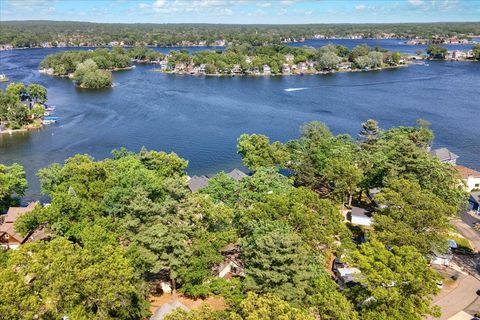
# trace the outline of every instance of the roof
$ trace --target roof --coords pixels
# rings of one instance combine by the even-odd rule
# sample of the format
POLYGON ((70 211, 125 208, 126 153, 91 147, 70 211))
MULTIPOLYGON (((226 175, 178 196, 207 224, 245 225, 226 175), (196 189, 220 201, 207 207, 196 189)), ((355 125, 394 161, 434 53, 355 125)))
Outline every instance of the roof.
POLYGON ((353 267, 349 268, 339 268, 337 269, 339 273, 340 277, 344 277, 350 275, 358 273, 361 273, 361 270, 357 268, 353 267))
POLYGON ((440 149, 435 149, 430 151, 429 153, 433 156, 435 156, 441 161, 453 160, 459 158, 459 156, 455 154, 446 148, 438 148, 440 149))
POLYGON ((480 178, 480 172, 474 170, 461 165, 456 165, 455 168, 463 179, 468 179, 469 177, 480 178))
POLYGON ((229 176, 233 179, 238 181, 244 178, 245 177, 247 177, 247 174, 246 174, 242 171, 236 168, 234 169, 228 173, 226 174, 229 176))
POLYGON ((479 204, 480 204, 480 191, 475 191, 470 193, 470 200, 474 201, 479 204))
POLYGON ((191 191, 194 192, 203 188, 208 184, 208 177, 201 175, 203 176, 198 176, 194 175, 196 176, 191 177, 189 181, 188 182, 188 186, 191 191))
POLYGON ((157 309, 150 319, 151 320, 160 320, 164 319, 166 315, 167 315, 176 309, 180 308, 186 311, 190 311, 189 310, 184 304, 177 300, 164 304, 158 308, 157 309))
POLYGON ((352 207, 351 212, 351 216, 360 217, 370 217, 371 215, 370 211, 364 208, 356 207, 352 207))
POLYGON ((22 243, 25 238, 15 231, 14 226, 15 222, 19 216, 34 209, 37 203, 32 201, 27 207, 10 207, 4 219, 4 222, 0 226, 0 234, 6 233, 18 241, 22 243))

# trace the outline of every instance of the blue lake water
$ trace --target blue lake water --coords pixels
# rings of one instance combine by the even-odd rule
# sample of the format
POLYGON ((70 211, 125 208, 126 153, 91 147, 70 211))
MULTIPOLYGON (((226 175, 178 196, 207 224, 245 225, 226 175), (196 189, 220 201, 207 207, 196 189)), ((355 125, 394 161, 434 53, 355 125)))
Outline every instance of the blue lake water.
POLYGON ((10 164, 17 161, 26 168, 30 185, 27 199, 38 197, 39 185, 34 173, 39 169, 79 153, 88 153, 98 159, 108 157, 112 149, 124 146, 137 152, 142 146, 157 150, 174 151, 190 161, 189 174, 205 174, 240 166, 242 161, 236 153, 236 141, 241 133, 261 133, 283 142, 298 136, 300 124, 314 120, 324 121, 335 133, 349 133, 356 137, 362 122, 370 118, 378 120, 383 128, 401 125, 414 125, 416 119, 422 118, 431 122, 436 135, 434 147, 447 147, 460 156, 459 163, 480 170, 479 112, 480 108, 480 62, 429 62, 429 66, 413 66, 392 70, 309 76, 263 77, 201 77, 163 74, 154 72, 152 65, 138 65, 135 69, 114 73, 115 88, 97 91, 82 90, 75 87, 70 80, 39 74, 38 65, 44 56, 62 49, 32 49, 0 52, 0 73, 6 73, 11 81, 39 82, 48 88, 49 103, 58 107, 54 114, 62 119, 59 123, 34 132, 0 136, 0 163, 10 164), (304 88, 296 91, 284 91, 290 88, 304 88))

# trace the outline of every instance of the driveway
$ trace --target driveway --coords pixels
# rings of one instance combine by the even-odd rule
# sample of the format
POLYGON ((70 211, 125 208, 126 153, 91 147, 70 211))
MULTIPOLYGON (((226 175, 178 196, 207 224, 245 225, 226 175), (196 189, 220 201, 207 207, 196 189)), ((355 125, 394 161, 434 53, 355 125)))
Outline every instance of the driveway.
POLYGON ((451 221, 457 229, 464 237, 468 239, 474 248, 475 251, 478 252, 480 251, 480 233, 473 228, 473 223, 480 222, 480 218, 468 212, 460 212, 460 219, 455 219, 451 221))
MULTIPOLYGON (((442 316, 438 319, 445 320, 451 317, 460 311, 468 308, 471 304, 475 302, 478 297, 476 293, 477 290, 480 289, 480 281, 473 277, 469 275, 461 275, 458 280, 458 284, 455 289, 447 293, 443 292, 434 298, 433 303, 441 308, 442 316)), ((426 318, 429 319, 437 319, 435 318, 426 318)))

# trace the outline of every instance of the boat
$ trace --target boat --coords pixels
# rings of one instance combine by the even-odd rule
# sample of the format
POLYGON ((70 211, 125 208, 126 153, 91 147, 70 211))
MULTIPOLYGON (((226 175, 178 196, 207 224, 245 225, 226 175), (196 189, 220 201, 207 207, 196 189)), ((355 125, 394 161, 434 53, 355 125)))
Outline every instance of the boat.
POLYGON ((59 117, 49 116, 45 117, 44 117, 42 121, 43 124, 51 124, 56 123, 59 119, 59 117))
POLYGON ((5 82, 9 80, 7 76, 4 74, 0 74, 0 82, 5 82))

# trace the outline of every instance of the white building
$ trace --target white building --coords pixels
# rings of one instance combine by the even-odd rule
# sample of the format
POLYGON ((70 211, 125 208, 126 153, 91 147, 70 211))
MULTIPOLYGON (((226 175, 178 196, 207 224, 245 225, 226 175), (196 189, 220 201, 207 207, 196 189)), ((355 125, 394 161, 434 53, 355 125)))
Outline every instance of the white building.
POLYGON ((480 189, 480 172, 474 170, 460 165, 456 165, 455 168, 458 172, 465 184, 465 191, 470 192, 475 189, 480 189))

